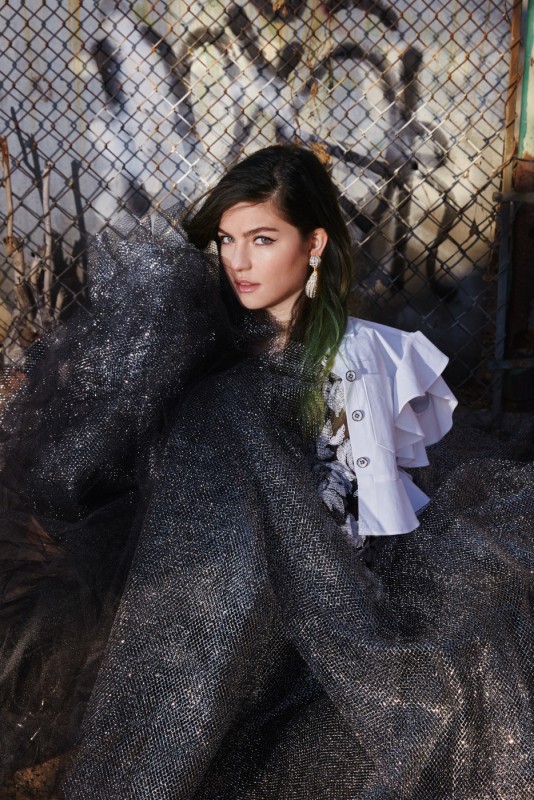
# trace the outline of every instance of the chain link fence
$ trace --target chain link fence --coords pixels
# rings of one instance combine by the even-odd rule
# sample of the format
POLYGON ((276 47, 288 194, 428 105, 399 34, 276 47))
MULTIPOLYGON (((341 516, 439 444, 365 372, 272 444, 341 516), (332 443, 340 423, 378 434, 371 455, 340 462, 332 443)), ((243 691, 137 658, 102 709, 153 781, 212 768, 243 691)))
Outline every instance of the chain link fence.
POLYGON ((4 251, 0 259, 0 334, 5 368, 24 346, 85 302, 88 236, 102 229, 122 208, 139 215, 196 197, 212 184, 231 161, 269 143, 294 141, 312 147, 333 173, 353 239, 356 270, 355 289, 363 316, 411 330, 420 329, 452 358, 447 376, 466 405, 482 409, 490 404, 492 375, 488 366, 495 344, 495 206, 491 196, 501 185, 511 3, 500 0, 398 0, 394 2, 327 2, 287 0, 240 2, 116 2, 27 0, 5 4, 0 12, 2 32, 0 56, 3 187, 0 199, 0 220, 4 227, 4 251))

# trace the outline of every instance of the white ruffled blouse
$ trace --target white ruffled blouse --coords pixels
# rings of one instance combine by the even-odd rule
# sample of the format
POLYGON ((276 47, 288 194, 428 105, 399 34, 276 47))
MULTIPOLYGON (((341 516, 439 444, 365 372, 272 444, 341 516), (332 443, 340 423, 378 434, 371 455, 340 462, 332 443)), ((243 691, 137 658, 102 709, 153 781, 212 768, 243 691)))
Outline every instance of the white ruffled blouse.
MULTIPOLYGON (((342 393, 332 394, 334 404, 344 403, 350 445, 346 444, 346 430, 329 431, 325 427, 318 443, 318 457, 324 461, 329 460, 340 481, 344 481, 347 492, 351 470, 356 477, 358 504, 358 526, 346 531, 362 541, 367 536, 393 535, 413 531, 419 524, 416 514, 428 504, 429 497, 414 484, 411 477, 403 468, 429 465, 425 448, 441 439, 452 426, 452 412, 458 403, 441 376, 448 360, 421 332, 409 333, 376 323, 350 318, 333 366, 333 377, 341 377, 342 393), (335 451, 335 458, 327 457, 335 451)), ((328 482, 323 482, 321 492, 327 506, 336 500, 334 494, 325 495, 328 482)))
POLYGON ((314 470, 318 477, 318 491, 321 498, 338 524, 356 547, 363 547, 367 537, 359 536, 358 515, 358 493, 353 454, 346 421, 344 393, 341 378, 331 372, 325 386, 324 395, 326 411, 324 424, 316 442, 316 459, 314 470))

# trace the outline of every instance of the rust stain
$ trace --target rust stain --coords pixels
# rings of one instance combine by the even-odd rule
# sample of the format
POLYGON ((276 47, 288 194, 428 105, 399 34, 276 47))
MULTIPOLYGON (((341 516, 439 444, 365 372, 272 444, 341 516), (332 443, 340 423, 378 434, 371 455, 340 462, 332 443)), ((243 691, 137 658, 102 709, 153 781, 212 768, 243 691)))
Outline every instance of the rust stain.
POLYGON ((514 171, 514 187, 515 191, 520 192, 532 191, 534 187, 534 154, 529 153, 525 153, 522 158, 516 160, 514 171))

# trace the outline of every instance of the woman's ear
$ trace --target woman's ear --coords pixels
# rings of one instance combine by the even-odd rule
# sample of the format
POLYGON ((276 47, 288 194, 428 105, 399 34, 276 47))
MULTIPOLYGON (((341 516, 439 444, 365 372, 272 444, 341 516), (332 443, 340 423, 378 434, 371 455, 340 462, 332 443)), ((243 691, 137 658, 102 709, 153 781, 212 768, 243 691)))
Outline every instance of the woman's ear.
POLYGON ((309 243, 310 241, 309 251, 308 255, 310 256, 314 255, 321 256, 328 241, 328 234, 324 228, 316 228, 310 235, 309 243))

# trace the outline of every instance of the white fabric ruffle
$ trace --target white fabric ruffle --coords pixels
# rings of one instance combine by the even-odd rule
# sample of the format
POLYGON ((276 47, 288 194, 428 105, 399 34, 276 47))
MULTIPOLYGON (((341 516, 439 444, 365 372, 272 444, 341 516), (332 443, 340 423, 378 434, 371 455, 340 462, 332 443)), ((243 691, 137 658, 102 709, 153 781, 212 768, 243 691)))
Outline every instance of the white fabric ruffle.
POLYGON ((360 532, 365 535, 391 535, 410 532, 420 525, 416 516, 431 500, 413 482, 411 477, 403 468, 426 466, 428 462, 426 447, 440 440, 452 426, 452 413, 458 402, 441 376, 448 362, 448 358, 420 332, 405 332, 386 326, 351 318, 336 357, 334 371, 343 379, 348 425, 358 484, 360 532))

